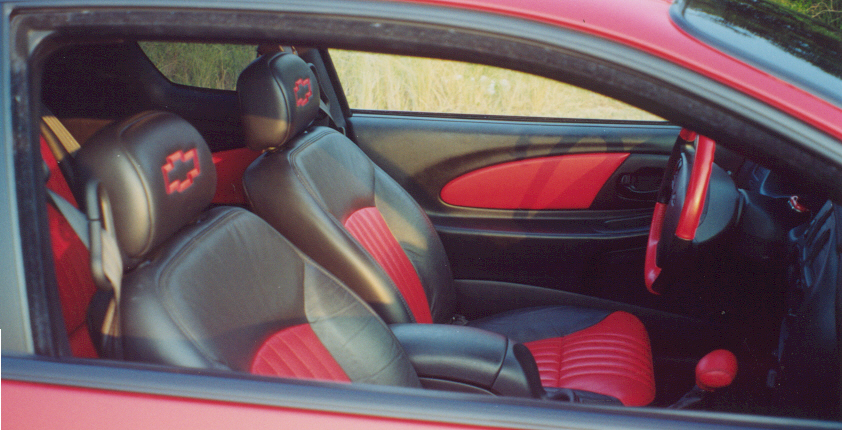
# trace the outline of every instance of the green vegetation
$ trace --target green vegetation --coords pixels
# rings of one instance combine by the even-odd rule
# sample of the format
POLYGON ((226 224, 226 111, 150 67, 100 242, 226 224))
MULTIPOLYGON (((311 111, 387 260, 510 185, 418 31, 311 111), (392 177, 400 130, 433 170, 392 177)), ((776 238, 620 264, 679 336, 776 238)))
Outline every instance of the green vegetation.
POLYGON ((774 2, 789 8, 797 12, 804 14, 842 31, 842 0, 773 0, 774 2))
POLYGON ((141 47, 150 59, 169 80, 180 84, 199 87, 232 90, 236 89, 236 82, 240 72, 252 61, 256 58, 256 50, 254 46, 222 44, 183 43, 159 42, 140 42, 141 47))
MULTIPOLYGON (((499 68, 459 62, 334 50, 330 52, 351 107, 358 109, 548 117, 647 120, 660 120, 653 115, 600 95, 552 80, 499 68)), ((141 46, 150 58, 171 81, 186 85, 229 90, 234 90, 239 72, 256 57, 255 46, 214 44, 151 42, 142 42, 141 46)), ((812 17, 838 29, 842 27, 842 0, 771 0, 775 3, 812 17)))
MULTIPOLYGON (((579 118, 654 120, 661 119, 648 113, 600 95, 552 80, 499 68, 459 62, 345 51, 330 50, 351 108, 362 109, 448 113, 579 118)), ((213 44, 150 42, 141 42, 141 47, 164 75, 173 82, 185 85, 228 90, 235 90, 238 73, 256 57, 254 46, 213 44)))

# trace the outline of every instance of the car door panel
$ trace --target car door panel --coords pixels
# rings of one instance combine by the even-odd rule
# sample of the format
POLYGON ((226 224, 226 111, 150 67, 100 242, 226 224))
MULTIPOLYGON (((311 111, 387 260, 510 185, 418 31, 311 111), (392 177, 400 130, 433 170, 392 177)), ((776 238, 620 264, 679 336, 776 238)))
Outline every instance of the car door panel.
POLYGON ((629 153, 598 153, 574 154, 533 158, 502 163, 478 169, 460 176, 450 181, 442 188, 441 199, 448 205, 488 209, 520 209, 539 210, 586 209, 590 207, 594 199, 606 181, 628 157, 629 153))
POLYGON ((524 121, 506 118, 410 115, 392 115, 357 111, 349 120, 357 143, 370 157, 405 188, 429 215, 442 239, 456 279, 481 279, 520 283, 634 302, 627 294, 629 289, 642 288, 642 264, 655 192, 679 128, 661 123, 524 121), (580 175, 567 176, 560 172, 577 166, 580 175), (447 189, 468 181, 455 195, 447 189))

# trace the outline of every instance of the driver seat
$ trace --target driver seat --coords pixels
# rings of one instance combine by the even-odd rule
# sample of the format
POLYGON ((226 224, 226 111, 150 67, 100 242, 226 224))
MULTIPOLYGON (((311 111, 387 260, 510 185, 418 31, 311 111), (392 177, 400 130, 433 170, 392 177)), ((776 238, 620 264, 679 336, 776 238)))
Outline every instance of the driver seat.
MULTIPOLYGON (((97 179, 109 193, 117 241, 129 268, 122 282, 119 307, 123 359, 203 369, 230 370, 273 376, 414 387, 422 386, 406 353, 387 326, 348 289, 294 247, 263 220, 243 208, 221 206, 206 210, 215 194, 216 174, 211 152, 198 131, 181 118, 171 113, 150 111, 113 124, 99 131, 78 151, 75 160, 83 180, 97 179)), ((116 356, 120 351, 106 351, 116 356)))
MULTIPOLYGON (((265 152, 245 171, 243 182, 254 212, 262 217, 299 248, 356 292, 388 323, 451 323, 455 318, 456 293, 445 250, 430 220, 409 194, 371 160, 347 137, 331 128, 313 125, 320 111, 320 94, 316 77, 302 58, 290 53, 271 53, 258 58, 241 73, 237 86, 247 146, 265 152)), ((629 407, 651 404, 656 394, 649 337, 641 321, 627 312, 557 306, 515 310, 466 323, 471 326, 499 333, 526 345, 535 357, 544 389, 563 388, 584 390, 614 397, 629 407)))

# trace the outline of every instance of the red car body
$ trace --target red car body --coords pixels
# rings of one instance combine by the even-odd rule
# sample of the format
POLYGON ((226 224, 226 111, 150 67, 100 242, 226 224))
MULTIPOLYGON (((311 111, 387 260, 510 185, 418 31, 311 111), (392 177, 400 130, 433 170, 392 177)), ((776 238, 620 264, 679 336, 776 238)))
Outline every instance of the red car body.
MULTIPOLYGON (((219 372, 180 372, 152 366, 112 363, 98 364, 96 360, 44 355, 32 324, 50 324, 29 315, 28 301, 38 300, 26 286, 34 274, 23 269, 22 243, 29 239, 10 230, 18 238, 5 246, 4 257, 13 268, 2 268, 4 299, 21 301, 16 314, 6 310, 3 350, 2 423, 6 429, 41 428, 335 428, 446 429, 465 428, 580 428, 791 427, 839 427, 839 422, 775 418, 757 415, 684 413, 655 408, 591 408, 507 399, 490 399, 403 390, 342 387, 319 383, 278 382, 265 378, 239 378, 219 372)), ((659 59, 674 76, 660 76, 672 82, 686 80, 684 73, 738 94, 742 104, 731 109, 768 110, 770 123, 786 117, 825 140, 798 148, 826 161, 816 169, 842 165, 842 106, 699 39, 678 25, 671 14, 672 3, 661 0, 539 0, 515 2, 507 0, 394 0, 366 3, 367 9, 336 11, 338 17, 348 14, 350 20, 384 5, 408 4, 431 13, 422 19, 432 23, 453 9, 503 18, 506 24, 525 22, 567 31, 597 41, 609 41, 613 49, 600 54, 637 71, 645 67, 646 59, 659 59)), ((199 12, 205 6, 218 27, 209 30, 217 39, 225 23, 218 18, 239 8, 251 12, 265 8, 273 13, 289 9, 299 13, 307 6, 280 0, 272 4, 187 2, 166 5, 156 2, 106 4, 99 2, 4 2, 3 63, 3 139, 21 145, 34 134, 31 124, 25 133, 7 128, 34 110, 32 101, 17 105, 10 94, 30 89, 13 73, 25 67, 18 56, 10 60, 14 49, 11 38, 20 43, 20 25, 47 29, 56 23, 38 21, 39 11, 60 22, 62 13, 81 13, 87 9, 100 13, 125 10, 153 14, 162 10, 199 12)), ((0 154, 4 159, 5 187, 13 191, 13 157, 8 151, 0 154)), ((708 89, 686 84, 685 90, 704 94, 708 89)), ((120 28, 96 29, 120 38, 120 28)), ((11 226, 19 225, 18 213, 10 208, 11 226)), ((27 43, 36 48, 38 33, 33 30, 27 43)), ((488 56, 489 49, 478 49, 474 57, 488 56)), ((400 52, 400 47, 391 46, 383 50, 400 52)), ((5 194, 13 201, 24 197, 5 194)), ((797 161, 780 161, 784 167, 797 161)), ((138 25, 147 25, 145 15, 138 25)), ((518 28, 507 28, 508 35, 518 28)))

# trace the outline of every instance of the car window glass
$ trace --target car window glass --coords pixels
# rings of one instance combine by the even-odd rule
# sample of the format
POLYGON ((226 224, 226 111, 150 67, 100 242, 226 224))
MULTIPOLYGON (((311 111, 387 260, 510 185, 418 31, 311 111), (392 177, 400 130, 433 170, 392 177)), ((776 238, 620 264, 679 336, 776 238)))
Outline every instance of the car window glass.
POLYGON ((349 105, 352 109, 469 114, 560 118, 630 120, 663 120, 656 116, 618 101, 577 87, 534 75, 495 67, 454 61, 339 50, 331 50, 331 56, 346 95, 349 105))
POLYGON ((226 90, 235 90, 239 72, 257 57, 254 45, 186 43, 155 42, 139 42, 140 46, 149 58, 162 74, 173 83, 197 87, 226 90))

